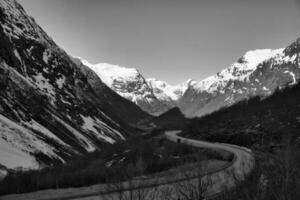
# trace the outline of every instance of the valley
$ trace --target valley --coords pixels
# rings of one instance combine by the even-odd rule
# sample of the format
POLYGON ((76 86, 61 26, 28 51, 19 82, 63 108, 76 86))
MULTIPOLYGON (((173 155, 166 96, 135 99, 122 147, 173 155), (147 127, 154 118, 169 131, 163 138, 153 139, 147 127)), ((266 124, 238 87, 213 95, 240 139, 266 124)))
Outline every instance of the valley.
MULTIPOLYGON (((208 66, 193 66, 190 74, 199 73, 198 68, 213 75, 201 80, 189 79, 181 83, 172 85, 162 80, 148 76, 152 69, 143 71, 139 69, 102 62, 92 64, 84 58, 74 56, 67 52, 50 37, 33 17, 29 16, 18 0, 0 0, 0 199, 7 200, 101 199, 106 200, 197 200, 201 199, 218 200, 300 200, 300 64, 300 38, 295 38, 281 48, 270 48, 245 51, 249 44, 241 49, 246 53, 216 73, 208 66)), ((72 40, 72 44, 77 45, 84 49, 79 51, 86 56, 85 49, 94 60, 104 59, 100 50, 102 45, 110 52, 123 58, 130 55, 131 51, 123 49, 113 52, 109 44, 100 45, 98 53, 82 47, 82 36, 92 36, 94 28, 100 27, 93 27, 89 34, 85 33, 72 40)), ((173 80, 183 76, 185 66, 177 70, 166 65, 166 69, 160 69, 158 76, 163 75, 173 80)), ((149 61, 156 52, 152 51, 147 56, 134 58, 149 61)), ((107 31, 116 26, 101 27, 101 34, 107 31)), ((229 52, 212 58, 218 60, 229 52)), ((206 55, 211 58, 216 52, 215 50, 206 55)), ((160 47, 166 51, 173 49, 172 44, 169 48, 160 47)), ((164 63, 163 54, 157 63, 164 63)), ((100 22, 107 19, 99 17, 95 21, 100 22)), ((70 30, 64 28, 64 38, 70 30)), ((76 27, 76 33, 84 30, 76 27)), ((122 37, 118 37, 111 41, 116 39, 121 43, 122 37)), ((63 20, 65 26, 72 24, 63 20)), ((95 38, 89 45, 99 41, 95 38)), ((177 55, 175 60, 185 58, 177 55)), ((124 5, 121 10, 131 8, 124 5)), ((66 8, 66 13, 74 11, 66 8)), ((129 48, 136 46, 130 43, 129 48)), ((46 2, 38 2, 35 6, 46 2)), ((77 11, 76 16, 83 13, 77 11)), ((97 39, 102 36, 98 32, 97 39)), ((83 23, 88 27, 90 23, 83 23)), ((83 37, 88 41, 90 37, 83 37)), ((80 10, 86 7, 81 5, 80 10)), ((191 52, 185 55, 192 56, 191 52)))

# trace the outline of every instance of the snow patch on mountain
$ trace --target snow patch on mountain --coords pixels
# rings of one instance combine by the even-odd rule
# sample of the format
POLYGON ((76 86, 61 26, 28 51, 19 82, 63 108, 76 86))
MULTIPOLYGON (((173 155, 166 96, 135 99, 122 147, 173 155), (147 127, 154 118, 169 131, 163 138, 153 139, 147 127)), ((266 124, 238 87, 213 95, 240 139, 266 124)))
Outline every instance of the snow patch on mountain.
POLYGON ((74 136, 76 137, 80 144, 84 147, 87 152, 92 152, 96 150, 96 148, 94 144, 85 136, 69 125, 58 117, 54 115, 53 116, 54 120, 55 119, 59 122, 70 131, 73 135, 74 136))
POLYGON ((286 71, 283 73, 288 74, 292 77, 292 81, 293 80, 290 84, 291 85, 293 85, 297 83, 295 74, 294 73, 289 71, 286 71))
POLYGON ((59 89, 63 89, 62 88, 65 82, 66 78, 65 76, 61 76, 60 78, 56 79, 56 83, 59 89))
POLYGON ((51 157, 58 159, 64 162, 55 152, 55 149, 43 141, 40 136, 36 134, 30 130, 23 127, 4 116, 4 115, 0 114, 0 149, 1 164, 9 168, 14 168, 19 167, 35 169, 39 168, 39 163, 35 159, 33 155, 40 152, 51 157))
POLYGON ((116 135, 124 140, 126 139, 122 136, 122 134, 115 130, 114 130, 111 128, 104 122, 98 119, 93 119, 92 117, 88 116, 88 117, 81 115, 82 120, 83 118, 83 123, 82 127, 83 129, 91 131, 98 139, 101 139, 111 144, 115 143, 116 141, 111 137, 112 135, 116 135), (110 133, 110 137, 105 134, 103 130, 105 130, 110 133))
POLYGON ((42 74, 43 73, 38 73, 37 75, 33 76, 32 75, 32 79, 35 83, 38 88, 51 99, 51 103, 54 105, 56 100, 55 95, 56 94, 55 91, 54 87, 49 83, 49 79, 45 78, 42 74))
POLYGON ((36 121, 32 119, 31 121, 23 122, 21 124, 29 129, 40 132, 41 133, 47 137, 50 138, 54 139, 56 141, 62 145, 67 146, 65 147, 71 148, 71 147, 60 139, 54 134, 51 132, 46 128, 40 124, 36 121))
POLYGON ((15 55, 20 62, 21 60, 20 56, 17 50, 15 48, 14 53, 15 55))
MULTIPOLYGON (((39 165, 35 158, 28 153, 23 152, 23 151, 16 148, 10 143, 8 142, 4 139, 0 137, 0 150, 1 164, 7 168, 10 169, 22 168, 25 169, 38 169, 39 165)), ((7 131, 7 130, 0 127, 0 132, 2 132, 7 131)))
POLYGON ((43 60, 47 65, 48 63, 48 61, 50 56, 50 52, 47 50, 46 49, 43 53, 43 60))

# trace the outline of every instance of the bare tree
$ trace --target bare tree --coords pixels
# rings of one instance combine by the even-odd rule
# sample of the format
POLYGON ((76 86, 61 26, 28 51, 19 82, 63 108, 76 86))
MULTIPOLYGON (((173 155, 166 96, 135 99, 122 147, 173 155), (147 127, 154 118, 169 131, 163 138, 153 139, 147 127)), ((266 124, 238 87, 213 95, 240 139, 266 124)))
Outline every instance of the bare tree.
POLYGON ((101 196, 103 200, 126 200, 125 188, 123 183, 121 182, 114 182, 116 183, 111 183, 106 185, 105 191, 109 192, 108 193, 101 196))
POLYGON ((155 179, 151 179, 151 185, 149 185, 149 179, 136 178, 134 179, 129 179, 128 181, 122 182, 114 182, 116 183, 107 184, 106 189, 107 192, 108 190, 108 194, 102 195, 102 199, 105 200, 143 200, 145 199, 150 200, 154 200, 158 198, 156 198, 157 190, 156 183, 155 179))
POLYGON ((299 190, 299 176, 300 172, 299 167, 299 147, 294 146, 291 138, 287 138, 283 149, 275 155, 271 161, 274 162, 266 167, 265 166, 262 170, 267 180, 267 190, 268 194, 272 199, 279 200, 292 200, 300 198, 298 190, 299 190))
POLYGON ((260 152, 259 156, 261 161, 257 162, 256 166, 249 176, 245 180, 235 179, 237 187, 226 191, 221 195, 219 199, 226 200, 232 199, 255 200, 296 200, 300 199, 300 191, 299 193, 300 185, 300 177, 299 179, 300 171, 300 164, 299 147, 293 143, 292 139, 290 137, 282 146, 277 148, 276 153, 266 153, 260 152))
POLYGON ((205 199, 207 189, 211 184, 211 180, 209 176, 203 176, 204 172, 202 166, 199 166, 195 171, 191 173, 187 172, 183 173, 183 177, 184 176, 186 180, 182 182, 177 183, 175 187, 177 192, 177 195, 180 199, 185 200, 201 200, 205 199))
POLYGON ((148 197, 152 190, 151 188, 147 187, 146 181, 142 180, 137 180, 135 183, 135 187, 136 189, 134 191, 134 198, 137 200, 143 200, 147 198, 145 197, 148 197))
POLYGON ((179 199, 175 193, 174 188, 173 186, 166 185, 159 188, 158 198, 159 197, 158 199, 163 200, 177 200, 179 199))

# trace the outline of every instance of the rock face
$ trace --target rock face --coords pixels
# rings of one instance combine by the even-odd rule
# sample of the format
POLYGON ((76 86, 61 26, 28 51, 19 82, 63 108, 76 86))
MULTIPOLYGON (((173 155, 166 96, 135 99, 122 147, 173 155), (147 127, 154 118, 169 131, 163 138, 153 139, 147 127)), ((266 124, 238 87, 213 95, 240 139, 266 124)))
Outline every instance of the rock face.
POLYGON ((183 93, 187 89, 188 85, 191 81, 175 86, 168 85, 166 82, 155 80, 157 79, 145 79, 141 73, 137 69, 133 68, 127 68, 120 66, 104 63, 92 64, 85 60, 80 59, 83 65, 87 66, 96 72, 97 74, 106 85, 123 97, 133 102, 139 106, 143 110, 155 116, 159 115, 176 106, 176 103, 183 93))
POLYGON ((36 23, 32 17, 28 16, 20 5, 14 0, 0 0, 0 107, 0 164, 8 168, 22 167, 27 168, 38 168, 46 164, 57 162, 64 162, 74 155, 81 154, 99 149, 103 143, 113 143, 119 140, 123 140, 137 130, 127 123, 136 123, 140 120, 149 116, 134 104, 124 99, 107 87, 93 71, 72 59, 61 49, 51 39, 36 23))
POLYGON ((283 88, 298 82, 300 76, 299 55, 300 50, 299 39, 286 48, 274 50, 269 49, 250 51, 248 52, 235 63, 220 72, 197 83, 188 88, 185 93, 179 101, 178 105, 182 112, 188 117, 198 117, 215 111, 221 108, 230 106, 242 100, 244 100, 254 96, 260 96, 265 97, 270 95, 278 88, 283 88))

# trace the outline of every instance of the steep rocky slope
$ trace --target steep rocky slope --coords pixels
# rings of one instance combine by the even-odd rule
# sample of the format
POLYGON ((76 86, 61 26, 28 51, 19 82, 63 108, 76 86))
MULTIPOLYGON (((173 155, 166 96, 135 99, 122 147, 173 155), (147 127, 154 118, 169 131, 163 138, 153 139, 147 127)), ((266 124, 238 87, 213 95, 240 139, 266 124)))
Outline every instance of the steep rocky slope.
POLYGON ((0 116, 0 164, 10 168, 22 167, 29 168, 38 168, 50 162, 63 162, 74 155, 93 151, 100 148, 102 143, 113 143, 119 140, 123 140, 137 130, 129 126, 125 121, 133 123, 149 116, 132 103, 122 98, 107 87, 92 70, 83 67, 73 62, 67 54, 55 44, 51 38, 38 26, 32 17, 28 16, 19 3, 14 0, 0 0, 0 7, 0 116))

